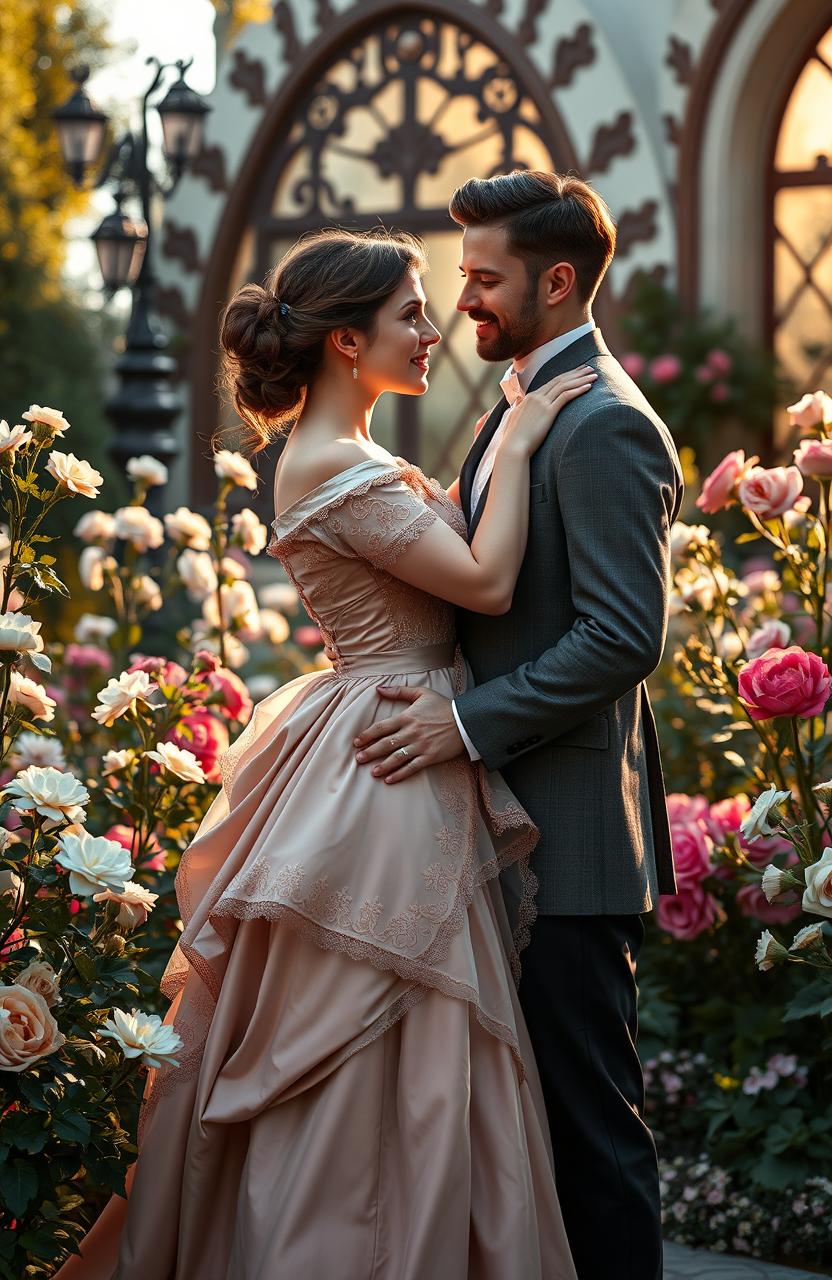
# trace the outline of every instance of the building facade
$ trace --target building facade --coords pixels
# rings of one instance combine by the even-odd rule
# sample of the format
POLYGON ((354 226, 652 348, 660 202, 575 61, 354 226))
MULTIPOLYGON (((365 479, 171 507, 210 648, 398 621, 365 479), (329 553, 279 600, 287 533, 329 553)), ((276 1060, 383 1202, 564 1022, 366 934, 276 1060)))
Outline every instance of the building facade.
POLYGON ((205 501, 212 487, 207 439, 225 414, 216 391, 218 315, 230 294, 243 280, 259 280, 300 233, 324 225, 399 225, 423 235, 432 261, 425 288, 443 340, 432 363, 432 388, 425 400, 383 397, 375 422, 380 440, 446 479, 467 451, 472 423, 494 399, 498 371, 477 361, 469 324, 456 312, 458 233, 447 214, 447 200, 459 181, 522 166, 572 170, 591 181, 608 201, 619 227, 619 249, 596 307, 596 318, 613 340, 636 272, 647 271, 675 286, 689 304, 733 316, 751 339, 772 344, 786 371, 801 390, 815 390, 832 368, 832 14, 825 0, 448 0, 278 0, 271 22, 245 27, 221 59, 202 154, 168 205, 162 237, 161 307, 181 337, 188 409, 181 425, 184 454, 173 482, 184 500, 205 501))

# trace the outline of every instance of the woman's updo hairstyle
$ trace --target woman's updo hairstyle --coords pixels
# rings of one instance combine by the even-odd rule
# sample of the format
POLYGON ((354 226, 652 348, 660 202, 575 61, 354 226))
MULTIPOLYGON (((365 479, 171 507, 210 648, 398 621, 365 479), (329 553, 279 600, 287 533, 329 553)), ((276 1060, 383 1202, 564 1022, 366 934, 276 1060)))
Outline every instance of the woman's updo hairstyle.
POLYGON ((224 367, 224 381, 236 410, 247 429, 241 444, 252 454, 265 447, 274 436, 291 425, 301 413, 307 388, 322 365, 325 342, 332 330, 349 326, 374 337, 379 307, 396 291, 409 269, 421 274, 427 269, 422 241, 407 233, 376 228, 364 233, 327 228, 300 239, 267 276, 264 287, 249 282, 237 291, 223 312, 220 334, 224 367))

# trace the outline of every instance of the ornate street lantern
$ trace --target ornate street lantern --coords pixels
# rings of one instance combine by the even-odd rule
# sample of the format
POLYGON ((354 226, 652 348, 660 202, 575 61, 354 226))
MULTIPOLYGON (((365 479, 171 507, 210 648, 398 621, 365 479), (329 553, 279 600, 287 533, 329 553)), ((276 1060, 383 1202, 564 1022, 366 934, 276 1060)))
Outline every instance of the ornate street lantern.
POLYGON ((135 281, 142 261, 148 229, 145 224, 126 215, 121 208, 121 192, 116 195, 117 204, 115 210, 106 216, 91 237, 95 245, 104 284, 108 291, 113 292, 135 281))
POLYGON ((164 152, 176 175, 181 175, 188 161, 194 159, 201 150, 205 115, 212 109, 203 98, 185 83, 184 73, 190 63, 177 62, 180 73, 179 80, 173 84, 157 108, 162 122, 164 152))
POLYGON ((89 75, 89 69, 86 65, 77 67, 71 74, 78 87, 66 102, 52 113, 56 124, 59 142, 65 166, 75 185, 80 187, 83 183, 86 170, 96 164, 100 154, 109 117, 95 106, 83 86, 89 75))

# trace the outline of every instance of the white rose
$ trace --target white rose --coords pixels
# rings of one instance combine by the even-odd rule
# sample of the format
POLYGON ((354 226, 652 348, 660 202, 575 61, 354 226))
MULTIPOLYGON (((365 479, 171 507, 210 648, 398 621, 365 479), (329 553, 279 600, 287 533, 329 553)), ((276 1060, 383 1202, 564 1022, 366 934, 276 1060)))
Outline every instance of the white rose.
POLYGON ((719 638, 717 642, 717 652, 720 657, 727 661, 733 661, 740 657, 742 653, 743 647, 741 638, 733 630, 726 630, 719 638))
POLYGON ((58 976, 48 961, 34 960, 22 971, 18 974, 16 979, 16 983, 40 994, 50 1009, 61 1002, 58 976))
POLYGON ((249 555, 257 555, 264 549, 268 540, 268 530, 253 510, 245 508, 232 517, 232 536, 249 555))
POLYGON ((122 750, 111 750, 107 751, 102 759, 102 772, 103 776, 108 776, 123 769, 127 768, 134 758, 135 754, 133 750, 129 749, 122 750))
POLYGON ((746 645, 746 650, 750 660, 757 658, 771 648, 787 648, 791 637, 791 632, 789 626, 781 620, 771 619, 765 622, 750 635, 746 645))
POLYGON ((0 650, 20 652, 42 652, 44 645, 40 635, 41 623, 33 620, 29 615, 17 612, 0 613, 0 650))
POLYGON ((93 895, 93 901, 98 902, 113 901, 120 904, 116 922, 127 931, 143 926, 159 895, 151 892, 138 883, 127 883, 120 892, 109 889, 93 895))
POLYGON ((33 404, 21 415, 27 421, 49 427, 54 437, 62 437, 71 426, 60 411, 50 407, 33 404))
POLYGON ((155 751, 147 751, 145 755, 159 764, 162 768, 181 780, 201 783, 205 781, 205 775, 202 767, 194 754, 186 749, 182 749, 173 743, 157 742, 155 751))
POLYGON ((16 738, 13 748, 13 760, 17 769, 22 769, 30 765, 44 766, 63 768, 66 764, 63 746, 58 738, 25 730, 16 738))
POLYGON ((217 590, 217 576, 211 556, 207 552, 193 550, 189 548, 181 553, 177 560, 177 569, 190 599, 200 602, 217 590))
POLYGON ((110 678, 106 687, 97 694, 98 703, 91 715, 101 725, 112 725, 118 718, 136 707, 138 701, 149 703, 153 693, 157 688, 147 672, 141 670, 132 672, 123 671, 118 678, 110 678))
POLYGON ((710 529, 704 525, 690 525, 680 521, 676 521, 671 528, 671 554, 678 558, 687 552, 707 545, 711 535, 710 529))
POLYGON ((220 564, 221 576, 223 581, 232 582, 248 577, 246 566, 233 556, 224 556, 220 564))
POLYGON ((819 390, 814 393, 805 393, 799 402, 787 407, 787 411, 790 416, 790 425, 809 428, 823 424, 828 425, 832 422, 832 399, 823 390, 819 390))
POLYGON ((773 819, 779 819, 778 807, 785 801, 791 799, 791 793, 786 791, 779 791, 773 786, 758 797, 749 813, 741 824, 740 831, 746 842, 751 843, 761 837, 767 837, 775 834, 776 828, 770 824, 773 819))
POLYGON ((137 551, 142 552, 160 547, 164 540, 164 527, 161 521, 151 515, 144 506, 127 506, 118 509, 115 513, 115 531, 117 537, 129 542, 137 551))
MULTIPOLYGON (((712 609, 719 595, 724 596, 730 592, 743 594, 737 581, 720 569, 705 572, 691 568, 682 570, 676 575, 675 586, 678 599, 684 607, 698 606, 707 612, 712 609)), ((675 612, 680 611, 677 602, 675 612)))
POLYGON ((818 861, 805 868, 805 880, 806 886, 802 901, 803 910, 811 914, 832 918, 832 847, 826 847, 818 861))
POLYGON ((60 849, 54 859, 69 872, 70 889, 73 894, 80 896, 91 896, 97 892, 108 889, 122 890, 126 882, 132 879, 134 871, 129 850, 120 844, 105 837, 95 837, 85 830, 81 829, 76 833, 65 832, 59 839, 60 849))
POLYGON ((178 1065, 178 1060, 172 1055, 182 1047, 183 1041, 172 1025, 163 1023, 158 1015, 146 1014, 135 1008, 129 1013, 114 1007, 112 1017, 106 1020, 102 1035, 112 1037, 118 1044, 127 1058, 139 1057, 145 1065, 156 1068, 164 1064, 174 1066, 178 1065))
POLYGON ((281 612, 296 613, 298 606, 298 594, 294 586, 288 583, 273 582, 262 587, 259 592, 260 601, 264 607, 273 608, 281 612))
POLYGON ((251 465, 241 453, 224 450, 218 450, 214 456, 214 465, 215 473, 218 478, 230 480, 236 485, 253 491, 257 490, 258 480, 257 476, 251 465))
POLYGON ((211 526, 203 516, 181 505, 177 510, 164 516, 164 523, 167 534, 177 544, 199 551, 210 550, 212 533, 211 526))
POLYGON ((56 479, 58 485, 71 493, 90 498, 96 498, 103 483, 103 476, 87 462, 79 459, 72 453, 67 454, 53 450, 49 455, 46 471, 56 479))
POLYGON ((759 939, 757 944, 755 956, 757 966, 762 972, 771 969, 777 961, 787 957, 788 953, 784 947, 775 939, 769 930, 765 930, 759 939))
POLYGON ((38 993, 18 984, 0 986, 0 1070, 21 1072, 42 1058, 60 1049, 65 1042, 65 1036, 61 1032, 43 997, 38 993))
POLYGON ((162 607, 163 601, 159 585, 150 575, 143 575, 134 583, 134 592, 137 603, 152 612, 158 611, 162 607))
POLYGON ((13 459, 17 449, 26 446, 32 439, 32 432, 27 430, 21 423, 10 429, 7 420, 0 420, 0 454, 9 453, 13 459))
POLYGON ((259 617, 263 632, 265 636, 271 644, 278 645, 283 643, 288 639, 290 632, 290 627, 286 618, 280 613, 272 609, 261 609, 259 617))
POLYGON ((104 562, 111 559, 102 547, 95 545, 88 545, 81 552, 78 564, 79 577, 82 584, 88 591, 97 592, 102 591, 104 584, 104 562))
POLYGON ((6 795, 12 799, 13 808, 22 813, 37 813, 56 825, 61 822, 73 823, 84 818, 84 807, 89 801, 89 792, 73 774, 50 767, 31 765, 19 773, 4 788, 6 795))
POLYGON ((218 603, 215 594, 203 602, 203 616, 208 623, 215 628, 228 627, 232 622, 243 639, 258 639, 262 633, 256 597, 252 586, 247 580, 240 580, 222 588, 222 619, 220 619, 218 603))
POLYGON ((74 638, 80 644, 105 642, 114 634, 118 627, 117 621, 107 616, 86 613, 81 615, 74 631, 74 638))
POLYGON ((818 944, 823 944, 824 936, 822 924, 811 924, 800 929, 795 935, 789 949, 791 951, 797 951, 809 948, 818 944))
POLYGON ((23 676, 17 671, 12 671, 9 699, 12 704, 24 707, 33 718, 49 722, 54 719, 55 709, 57 705, 56 701, 47 695, 41 684, 31 679, 23 676))
POLYGON ((97 510, 85 512, 74 527, 74 534, 84 542, 90 544, 94 543, 109 544, 115 537, 115 519, 112 514, 97 510))
POLYGON ((163 485, 167 483, 169 475, 168 469, 161 461, 150 455, 142 455, 129 459, 126 464, 126 472, 128 477, 133 480, 139 482, 148 487, 163 485))

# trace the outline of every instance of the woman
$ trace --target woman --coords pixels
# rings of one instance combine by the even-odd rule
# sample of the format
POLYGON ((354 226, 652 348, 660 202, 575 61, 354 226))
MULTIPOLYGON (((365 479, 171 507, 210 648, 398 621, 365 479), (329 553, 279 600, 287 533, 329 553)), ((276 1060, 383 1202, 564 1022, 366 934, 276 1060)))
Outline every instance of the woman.
POLYGON ((378 714, 378 685, 420 684, 450 695, 465 688, 466 668, 454 646, 453 606, 495 613, 507 611, 526 539, 530 458, 562 405, 592 385, 587 368, 556 380, 515 408, 495 463, 486 509, 470 548, 455 494, 371 440, 372 406, 383 391, 423 395, 437 331, 425 315, 423 247, 405 234, 326 231, 300 241, 271 274, 265 287, 245 285, 227 306, 220 334, 236 406, 259 448, 284 424, 292 423, 276 476, 272 555, 279 559, 335 655, 334 670, 303 675, 263 700, 223 762, 224 784, 181 863, 175 883, 184 929, 162 979, 171 1021, 184 1041, 177 1066, 151 1072, 142 1109, 138 1158, 127 1177, 128 1200, 113 1198, 61 1275, 62 1280, 310 1280, 575 1280, 560 1214, 542 1097, 517 998, 518 956, 533 918, 534 879, 528 861, 539 834, 500 777, 462 757, 388 788, 355 766, 353 737, 378 714))

